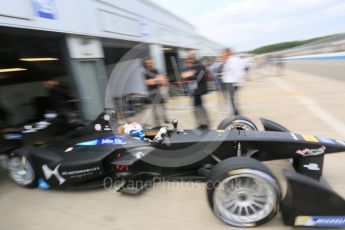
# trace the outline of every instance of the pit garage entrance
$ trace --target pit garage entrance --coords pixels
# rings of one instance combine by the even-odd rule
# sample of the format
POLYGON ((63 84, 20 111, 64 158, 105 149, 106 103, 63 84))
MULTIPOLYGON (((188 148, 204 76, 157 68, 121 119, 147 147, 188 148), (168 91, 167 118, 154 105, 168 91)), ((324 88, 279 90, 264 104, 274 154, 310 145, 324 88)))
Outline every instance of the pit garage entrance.
POLYGON ((0 28, 0 97, 1 121, 3 125, 17 125, 41 117, 44 109, 51 107, 46 99, 49 95, 48 82, 53 83, 57 83, 66 90, 65 94, 72 98, 75 97, 66 65, 66 49, 63 34, 29 30, 5 28, 0 28))

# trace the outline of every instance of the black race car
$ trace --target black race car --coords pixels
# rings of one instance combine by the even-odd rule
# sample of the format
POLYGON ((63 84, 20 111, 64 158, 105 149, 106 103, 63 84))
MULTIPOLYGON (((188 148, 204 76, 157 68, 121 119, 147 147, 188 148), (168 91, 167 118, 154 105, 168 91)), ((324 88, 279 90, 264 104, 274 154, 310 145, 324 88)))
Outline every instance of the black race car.
POLYGON ((108 186, 114 182, 123 182, 119 192, 130 194, 139 194, 154 182, 162 180, 194 180, 207 182, 207 198, 211 208, 217 217, 227 224, 240 227, 251 227, 268 222, 281 210, 285 224, 299 226, 334 227, 345 226, 345 201, 328 187, 322 177, 323 155, 345 151, 345 142, 325 137, 293 133, 275 122, 265 119, 261 119, 265 131, 259 131, 253 121, 241 116, 227 118, 220 123, 217 130, 204 129, 184 130, 178 128, 177 120, 173 120, 171 129, 164 127, 140 130, 132 130, 128 135, 119 130, 116 118, 108 114, 103 114, 88 126, 67 134, 39 147, 26 146, 12 152, 9 156, 9 173, 14 182, 22 186, 48 188, 87 188, 101 186, 108 186), (278 181, 268 168, 259 161, 290 159, 296 172, 286 171, 285 175, 288 183, 288 190, 284 198, 278 181))
POLYGON ((0 129, 0 155, 5 154, 13 150, 26 145, 34 145, 36 146, 41 145, 58 136, 75 129, 81 125, 70 123, 64 116, 59 116, 55 113, 47 114, 47 117, 44 119, 26 122, 26 123, 6 128, 0 129))

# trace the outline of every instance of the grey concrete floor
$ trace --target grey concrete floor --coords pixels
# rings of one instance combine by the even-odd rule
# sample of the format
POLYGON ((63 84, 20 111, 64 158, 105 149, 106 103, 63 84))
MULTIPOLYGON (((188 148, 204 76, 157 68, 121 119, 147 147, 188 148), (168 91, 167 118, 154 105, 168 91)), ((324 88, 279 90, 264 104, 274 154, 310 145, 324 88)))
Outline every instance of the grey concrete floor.
MULTIPOLYGON (((149 229, 231 229, 215 218, 207 204, 204 186, 202 183, 188 183, 166 182, 157 184, 140 196, 132 197, 116 193, 115 189, 107 190, 102 189, 83 191, 45 191, 37 189, 25 189, 17 186, 9 180, 5 172, 0 172, 0 230, 41 229, 57 230, 78 229, 114 229, 118 230, 149 229)), ((286 71, 283 77, 275 77, 264 71, 257 71, 251 74, 250 79, 240 91, 239 100, 240 109, 244 115, 258 121, 259 117, 265 117, 279 122, 295 132, 300 133, 320 134, 334 138, 345 139, 343 132, 339 129, 345 122, 345 82, 291 71, 286 71), (300 97, 310 99, 302 101, 300 97), (321 111, 321 115, 314 112, 321 111)), ((328 181, 339 194, 345 197, 345 153, 331 155, 326 157, 324 174, 328 181)), ((170 118, 176 118, 180 120, 179 126, 183 128, 194 128, 195 124, 190 106, 191 102, 189 98, 182 97, 169 100, 167 111, 170 118)), ((218 93, 211 93, 204 98, 212 123, 213 128, 230 113, 228 103, 222 100, 218 93)), ((285 182, 280 169, 290 167, 286 160, 281 161, 265 162, 279 178, 285 189, 285 182)), ((258 228, 263 229, 292 229, 283 225, 280 214, 272 222, 258 228)))

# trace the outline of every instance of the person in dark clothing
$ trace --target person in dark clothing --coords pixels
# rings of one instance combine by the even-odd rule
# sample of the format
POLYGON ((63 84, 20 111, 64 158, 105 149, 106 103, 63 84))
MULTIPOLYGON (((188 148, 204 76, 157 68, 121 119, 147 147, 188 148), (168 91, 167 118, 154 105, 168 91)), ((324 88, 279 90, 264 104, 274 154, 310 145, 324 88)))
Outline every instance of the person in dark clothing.
POLYGON ((48 94, 49 106, 48 110, 52 110, 63 116, 67 108, 67 101, 71 99, 69 95, 69 93, 68 88, 61 85, 60 85, 58 81, 54 80, 47 80, 42 83, 47 91, 48 94))
POLYGON ((147 86, 149 93, 149 99, 152 106, 154 119, 157 126, 161 125, 161 121, 162 117, 165 123, 169 123, 170 122, 168 118, 167 117, 164 104, 165 102, 160 92, 160 86, 167 83, 167 79, 164 75, 159 73, 157 69, 154 68, 154 62, 151 57, 148 57, 144 59, 144 65, 145 83, 147 86))
POLYGON ((283 56, 280 55, 275 58, 276 70, 276 76, 282 76, 284 73, 284 60, 283 56))
POLYGON ((8 111, 0 105, 0 128, 2 128, 6 127, 8 121, 9 115, 8 111))
POLYGON ((196 60, 194 53, 191 52, 187 55, 186 64, 181 74, 182 79, 189 81, 189 91, 191 96, 192 94, 194 101, 194 112, 196 120, 198 124, 199 128, 208 128, 209 121, 206 109, 204 108, 202 98, 203 95, 207 94, 207 75, 208 73, 205 66, 201 63, 196 60))

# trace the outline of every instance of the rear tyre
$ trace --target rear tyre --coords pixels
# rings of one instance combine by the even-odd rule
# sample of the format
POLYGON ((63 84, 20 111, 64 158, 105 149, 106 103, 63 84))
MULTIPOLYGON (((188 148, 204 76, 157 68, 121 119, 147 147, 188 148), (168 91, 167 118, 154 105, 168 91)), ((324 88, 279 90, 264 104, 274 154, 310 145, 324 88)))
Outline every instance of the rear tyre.
POLYGON ((252 227, 263 224, 273 219, 279 210, 281 199, 281 189, 276 179, 267 167, 260 162, 251 158, 237 157, 233 157, 225 160, 217 164, 211 171, 207 185, 207 195, 209 204, 215 215, 226 224, 238 227, 252 227))
POLYGON ((232 116, 225 119, 218 125, 217 129, 222 130, 249 130, 254 131, 258 130, 254 122, 247 118, 243 116, 237 115, 233 116, 232 116))
POLYGON ((14 153, 9 156, 8 166, 9 174, 9 175, 12 180, 17 184, 24 187, 33 188, 37 186, 36 176, 32 166, 29 160, 24 156, 14 153))

